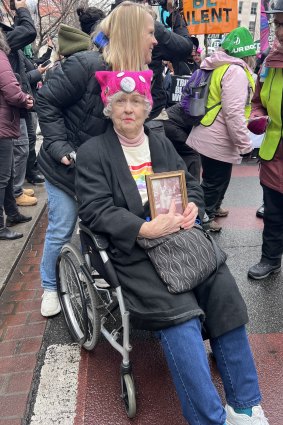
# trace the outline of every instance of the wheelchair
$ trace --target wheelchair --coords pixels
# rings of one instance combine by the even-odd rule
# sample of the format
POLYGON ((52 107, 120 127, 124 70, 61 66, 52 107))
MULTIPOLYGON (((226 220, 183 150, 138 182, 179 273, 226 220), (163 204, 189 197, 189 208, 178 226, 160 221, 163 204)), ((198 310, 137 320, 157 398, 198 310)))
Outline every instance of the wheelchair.
POLYGON ((104 236, 92 233, 83 223, 79 222, 79 232, 81 247, 81 252, 73 243, 68 243, 63 246, 57 261, 56 268, 57 290, 63 315, 69 331, 74 341, 87 350, 93 350, 97 345, 102 334, 105 338, 122 356, 120 372, 121 388, 121 397, 123 400, 128 418, 133 418, 136 413, 136 395, 131 363, 129 358, 129 354, 132 348, 130 344, 129 335, 130 331, 129 314, 125 307, 122 291, 117 275, 106 251, 109 244, 104 236), (102 279, 107 284, 101 284, 102 279))

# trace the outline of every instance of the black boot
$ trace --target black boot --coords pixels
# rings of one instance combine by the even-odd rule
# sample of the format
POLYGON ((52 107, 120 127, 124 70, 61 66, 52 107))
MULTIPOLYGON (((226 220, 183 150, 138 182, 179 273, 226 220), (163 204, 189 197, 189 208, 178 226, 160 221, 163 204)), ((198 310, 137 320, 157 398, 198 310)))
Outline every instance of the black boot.
POLYGON ((28 175, 26 175, 26 179, 29 183, 34 185, 46 182, 44 176, 39 173, 40 172, 35 171, 28 175))
POLYGON ((256 217, 261 218, 265 217, 264 216, 264 204, 263 204, 257 209, 256 213, 256 217))
POLYGON ((248 272, 248 277, 257 280, 263 279, 274 273, 279 273, 281 270, 281 264, 275 265, 270 264, 261 262, 259 262, 250 268, 248 272))
POLYGON ((10 230, 6 227, 0 229, 0 240, 13 240, 18 239, 23 237, 23 234, 21 233, 15 232, 10 230))
POLYGON ((6 223, 6 227, 11 227, 16 225, 22 223, 28 222, 32 220, 32 217, 30 216, 26 216, 18 212, 16 215, 12 216, 7 216, 6 223))

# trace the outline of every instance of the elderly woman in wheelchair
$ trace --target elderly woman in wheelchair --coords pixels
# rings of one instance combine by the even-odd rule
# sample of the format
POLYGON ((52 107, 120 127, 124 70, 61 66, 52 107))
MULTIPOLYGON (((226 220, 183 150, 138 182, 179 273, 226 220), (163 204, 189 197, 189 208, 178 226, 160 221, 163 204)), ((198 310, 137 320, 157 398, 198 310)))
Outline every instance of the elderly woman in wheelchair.
POLYGON ((107 252, 121 285, 126 307, 130 315, 131 324, 136 328, 154 331, 163 348, 182 407, 184 416, 190 425, 214 425, 269 424, 260 406, 261 397, 256 370, 245 329, 248 319, 246 307, 234 279, 225 263, 221 264, 210 277, 190 291, 175 294, 170 293, 145 251, 137 242, 140 237, 152 240, 193 228, 197 217, 201 222, 204 212, 203 194, 199 183, 186 171, 186 167, 169 140, 144 125, 152 104, 150 91, 152 71, 132 72, 128 71, 120 72, 100 71, 95 75, 101 86, 101 96, 105 106, 104 113, 110 119, 106 133, 89 140, 78 149, 76 167, 76 188, 79 204, 79 215, 88 231, 106 236, 109 242, 107 252), (171 171, 184 170, 188 196, 188 203, 183 214, 177 214, 173 202, 167 214, 161 214, 150 220, 150 216, 145 179, 146 174, 171 171), (211 378, 203 338, 209 338, 213 354, 224 385, 227 404, 224 408, 211 378))

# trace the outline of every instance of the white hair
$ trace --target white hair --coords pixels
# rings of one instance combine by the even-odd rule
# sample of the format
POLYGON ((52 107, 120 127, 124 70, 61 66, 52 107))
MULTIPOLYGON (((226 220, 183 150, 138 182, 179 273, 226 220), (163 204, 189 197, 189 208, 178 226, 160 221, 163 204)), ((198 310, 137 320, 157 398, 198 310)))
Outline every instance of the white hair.
MULTIPOLYGON (((117 101, 121 96, 125 94, 123 91, 120 91, 109 97, 107 99, 108 103, 107 104, 104 108, 103 112, 106 117, 111 118, 112 108, 112 106, 113 102, 117 101)), ((152 107, 149 100, 144 96, 143 96, 138 93, 143 99, 144 101, 145 110, 146 114, 146 117, 147 119, 152 109, 152 107)))

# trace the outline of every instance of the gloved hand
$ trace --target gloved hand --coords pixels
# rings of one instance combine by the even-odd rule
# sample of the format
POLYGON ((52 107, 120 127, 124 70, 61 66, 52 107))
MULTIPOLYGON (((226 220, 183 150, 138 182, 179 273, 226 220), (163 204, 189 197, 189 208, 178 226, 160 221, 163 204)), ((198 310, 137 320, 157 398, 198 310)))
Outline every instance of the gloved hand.
POLYGON ((247 126, 249 130, 253 133, 257 135, 260 135, 264 133, 265 132, 270 120, 268 116, 260 116, 262 117, 257 117, 250 119, 247 126))

